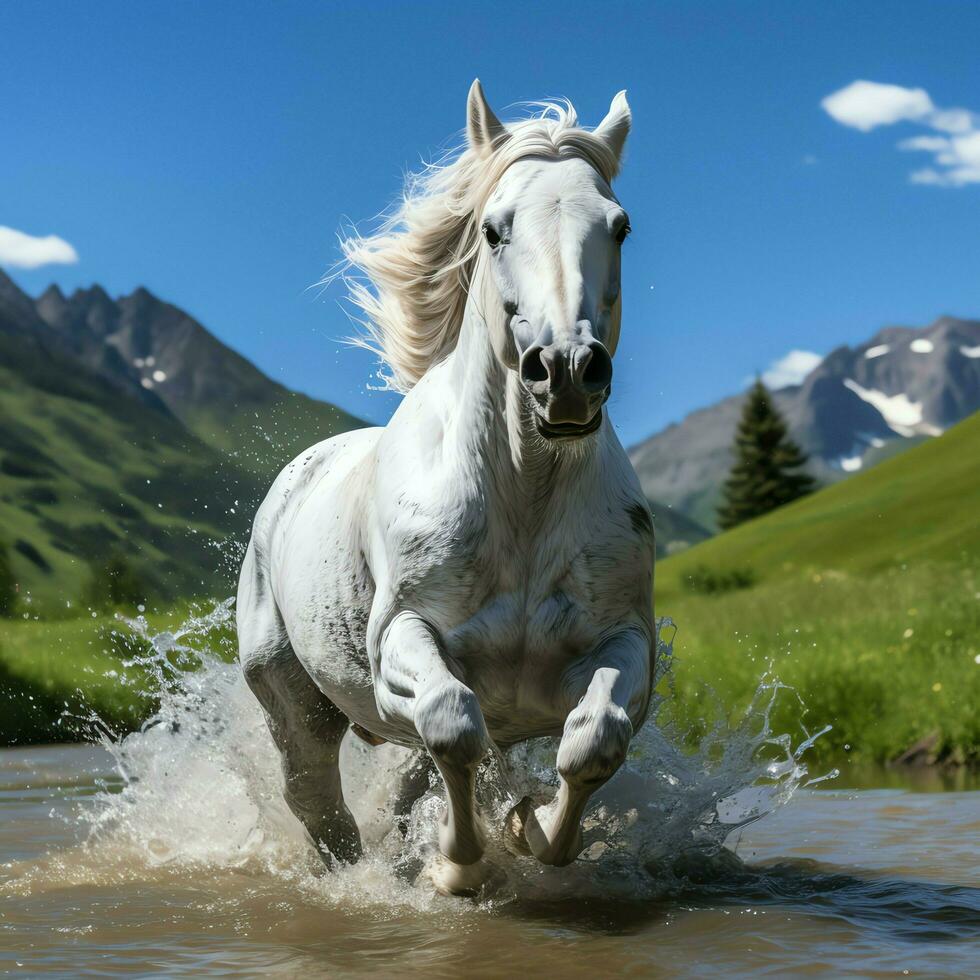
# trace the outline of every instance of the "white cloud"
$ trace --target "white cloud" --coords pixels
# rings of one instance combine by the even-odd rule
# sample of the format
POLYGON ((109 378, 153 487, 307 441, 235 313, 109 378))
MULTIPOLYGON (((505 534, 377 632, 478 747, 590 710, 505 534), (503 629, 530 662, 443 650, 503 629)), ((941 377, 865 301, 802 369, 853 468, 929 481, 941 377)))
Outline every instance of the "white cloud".
POLYGON ((821 105, 829 115, 841 124, 867 132, 879 126, 893 124, 900 121, 918 119, 935 111, 928 93, 922 89, 910 89, 895 85, 878 83, 864 80, 858 80, 822 99, 821 105))
POLYGON ((800 384, 812 370, 816 368, 823 360, 822 356, 812 352, 800 350, 792 350, 780 359, 772 363, 762 376, 762 380, 770 389, 774 390, 800 384))
POLYGON ((907 139, 902 141, 898 144, 898 148, 902 150, 934 152, 942 152, 949 148, 950 142, 947 137, 925 135, 907 139))
POLYGON ((925 90, 858 80, 822 99, 821 105, 830 116, 843 125, 866 132, 880 126, 909 122, 925 127, 940 135, 923 135, 898 142, 899 150, 933 154, 933 165, 913 171, 909 177, 911 183, 950 187, 959 187, 980 182, 980 115, 964 108, 937 108, 925 90))
POLYGON ((933 129, 950 133, 966 133, 977 127, 978 121, 977 115, 965 109, 950 109, 948 110, 938 110, 929 118, 929 124, 933 129))
POLYGON ((32 269, 51 264, 75 264, 78 260, 78 256, 74 248, 66 241, 56 235, 40 236, 33 236, 12 228, 0 225, 0 264, 27 269, 32 269))

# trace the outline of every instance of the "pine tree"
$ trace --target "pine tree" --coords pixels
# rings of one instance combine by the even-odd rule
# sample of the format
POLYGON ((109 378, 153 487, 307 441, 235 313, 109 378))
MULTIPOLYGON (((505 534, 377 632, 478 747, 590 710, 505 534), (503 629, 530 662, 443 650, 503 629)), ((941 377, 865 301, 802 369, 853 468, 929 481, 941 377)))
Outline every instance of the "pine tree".
POLYGON ((723 488, 723 501, 718 513, 720 527, 727 529, 779 507, 811 492, 814 487, 814 479, 801 469, 807 461, 807 456, 788 436, 785 422, 773 404, 771 394, 758 378, 748 394, 736 433, 734 447, 735 462, 723 488))

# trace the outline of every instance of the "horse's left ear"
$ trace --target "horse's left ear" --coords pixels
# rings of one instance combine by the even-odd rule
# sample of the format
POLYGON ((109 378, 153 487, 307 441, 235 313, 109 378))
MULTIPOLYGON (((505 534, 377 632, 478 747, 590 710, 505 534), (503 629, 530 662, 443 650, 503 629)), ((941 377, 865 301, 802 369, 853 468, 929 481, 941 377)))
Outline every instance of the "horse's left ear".
POLYGON ((631 125, 631 111, 626 98, 626 93, 623 89, 612 100, 609 111, 603 120, 594 130, 594 135, 604 140, 617 159, 621 158, 626 139, 629 133, 631 125))
POLYGON ((487 102, 479 79, 475 79, 470 88, 467 100, 467 136, 470 147, 480 154, 489 153, 498 139, 505 134, 506 130, 487 102))

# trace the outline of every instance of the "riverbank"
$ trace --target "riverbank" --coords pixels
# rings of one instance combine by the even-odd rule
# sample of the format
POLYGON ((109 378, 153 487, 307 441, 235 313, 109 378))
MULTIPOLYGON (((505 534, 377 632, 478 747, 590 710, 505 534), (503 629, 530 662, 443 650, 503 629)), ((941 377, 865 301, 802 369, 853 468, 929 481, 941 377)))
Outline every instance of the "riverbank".
POLYGON ((700 594, 686 590, 668 561, 658 584, 657 613, 676 622, 674 688, 666 713, 698 733, 720 715, 730 717, 747 704, 766 670, 800 696, 785 691, 773 710, 773 730, 802 735, 801 724, 810 732, 832 726, 813 748, 815 758, 892 764, 918 745, 907 761, 919 764, 976 765, 980 758, 980 601, 980 576, 975 566, 950 563, 925 563, 865 577, 840 571, 813 572, 718 594, 700 594))
POLYGON ((180 627, 215 605, 205 602, 142 615, 146 635, 164 637, 159 650, 154 652, 139 627, 128 626, 126 618, 110 613, 53 621, 19 619, 0 622, 0 745, 87 741, 101 730, 119 734, 136 729, 156 710, 161 683, 170 669, 193 669, 196 664, 195 650, 205 643, 214 654, 229 660, 235 655, 234 636, 230 624, 211 626, 203 637, 191 631, 170 651, 164 648, 180 627))
MULTIPOLYGON (((734 718, 747 705, 766 671, 795 690, 781 692, 772 715, 773 730, 801 741, 805 732, 833 726, 808 755, 814 764, 892 763, 918 743, 926 746, 911 762, 975 766, 980 759, 980 718, 974 707, 980 702, 980 575, 974 565, 926 563, 869 576, 832 572, 786 577, 727 592, 703 594, 686 589, 680 567, 672 558, 658 569, 657 614, 675 621, 674 667, 661 720, 671 720, 696 738, 719 717, 734 718)), ((50 622, 21 620, 0 622, 0 742, 16 744, 85 740, 100 725, 119 733, 138 727, 156 708, 159 676, 134 661, 145 661, 149 644, 117 617, 100 617, 50 622)), ((194 647, 204 643, 225 660, 234 659, 235 639, 229 622, 202 635, 183 639, 184 652, 170 653, 168 663, 194 668, 194 647)), ((187 608, 148 615, 149 635, 174 630, 194 612, 187 608)))

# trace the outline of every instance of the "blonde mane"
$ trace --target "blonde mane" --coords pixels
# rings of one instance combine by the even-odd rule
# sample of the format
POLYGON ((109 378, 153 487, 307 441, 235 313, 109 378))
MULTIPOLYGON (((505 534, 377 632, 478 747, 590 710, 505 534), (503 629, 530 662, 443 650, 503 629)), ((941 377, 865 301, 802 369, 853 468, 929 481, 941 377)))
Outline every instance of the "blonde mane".
POLYGON ((519 159, 534 156, 554 158, 580 157, 586 160, 610 183, 619 169, 617 156, 604 140, 580 126, 573 105, 566 103, 534 103, 541 111, 533 117, 507 125, 507 137, 484 155, 467 147, 407 178, 400 205, 385 219, 375 233, 365 236, 354 233, 340 241, 345 258, 343 273, 350 301, 363 312, 364 335, 353 341, 377 354, 387 369, 386 384, 392 389, 406 393, 430 367, 451 353, 457 342, 480 241, 480 216, 489 197, 506 169, 519 159))

